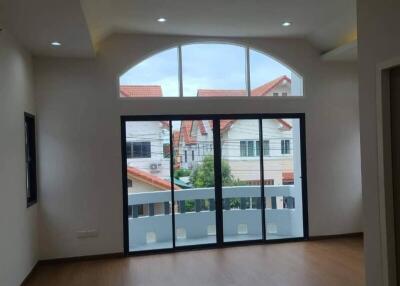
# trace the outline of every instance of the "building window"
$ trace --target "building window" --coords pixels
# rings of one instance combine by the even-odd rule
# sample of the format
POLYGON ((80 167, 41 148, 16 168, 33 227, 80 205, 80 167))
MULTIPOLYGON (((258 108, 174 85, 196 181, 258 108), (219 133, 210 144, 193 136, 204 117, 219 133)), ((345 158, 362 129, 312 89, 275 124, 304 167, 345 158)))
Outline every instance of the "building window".
POLYGON ((263 143, 263 155, 265 156, 269 156, 270 154, 270 141, 268 140, 264 140, 263 143))
POLYGON ((274 91, 273 96, 279 96, 279 93, 275 92, 274 91))
POLYGON ((282 92, 282 96, 288 96, 288 93, 286 92, 282 92))
POLYGON ((128 188, 132 188, 133 187, 133 183, 132 180, 128 179, 127 182, 128 184, 128 188))
POLYGON ((256 141, 256 156, 259 156, 260 154, 260 141, 256 141))
POLYGON ((132 142, 126 142, 126 155, 128 159, 133 157, 132 152, 132 142))
POLYGON ((151 143, 149 142, 126 142, 127 159, 128 158, 151 158, 151 143))
POLYGON ((164 144, 163 145, 163 154, 164 158, 170 158, 170 144, 166 143, 164 144))
POLYGON ((285 139, 287 140, 281 140, 281 154, 290 154, 290 140, 289 140, 285 139))
POLYGON ((195 153, 193 149, 191 153, 192 153, 192 161, 196 160, 195 159, 195 153))
POLYGON ((240 141, 240 156, 242 157, 246 157, 247 155, 247 141, 240 141))
POLYGON ((184 153, 184 160, 186 164, 187 162, 187 150, 185 150, 184 153))
MULTIPOLYGON (((269 140, 264 140, 263 143, 263 154, 264 156, 268 156, 270 155, 270 151, 269 140)), ((256 141, 256 156, 260 156, 260 141, 256 141)))
POLYGON ((35 118, 32 114, 25 113, 24 120, 25 118, 25 157, 26 179, 26 186, 27 206, 29 207, 37 202, 37 189, 36 166, 36 149, 35 122, 35 118))
POLYGON ((250 157, 254 157, 255 153, 254 146, 254 144, 255 146, 254 141, 248 141, 247 144, 248 153, 247 156, 250 157))
POLYGON ((259 141, 247 140, 245 141, 240 141, 240 156, 243 157, 250 157, 259 156, 260 152, 259 145, 259 141))

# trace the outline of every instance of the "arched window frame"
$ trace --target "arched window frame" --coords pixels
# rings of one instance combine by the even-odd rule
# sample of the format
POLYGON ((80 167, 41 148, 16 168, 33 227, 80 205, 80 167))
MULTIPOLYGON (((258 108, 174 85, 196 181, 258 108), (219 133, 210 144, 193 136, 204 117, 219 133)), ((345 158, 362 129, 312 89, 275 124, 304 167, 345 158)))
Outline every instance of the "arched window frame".
POLYGON ((250 45, 235 42, 217 41, 190 41, 192 42, 181 43, 177 45, 172 45, 148 54, 138 60, 135 64, 128 67, 118 75, 118 98, 122 100, 157 100, 169 98, 170 99, 182 99, 180 98, 191 99, 195 98, 198 100, 204 100, 205 98, 200 97, 184 96, 183 91, 182 55, 182 47, 191 45, 202 44, 216 44, 236 46, 241 47, 245 49, 245 76, 247 96, 243 96, 239 97, 235 96, 211 97, 206 97, 206 99, 213 99, 217 98, 226 99, 261 98, 269 100, 273 99, 284 100, 299 98, 305 98, 304 89, 304 76, 291 66, 287 64, 282 60, 258 48, 251 47, 250 45), (177 49, 178 73, 178 80, 179 94, 178 96, 162 97, 121 97, 119 94, 119 89, 120 85, 119 78, 131 69, 148 59, 170 49, 177 49), (251 85, 250 52, 251 50, 261 54, 277 62, 297 75, 301 80, 301 95, 289 96, 251 96, 251 85))

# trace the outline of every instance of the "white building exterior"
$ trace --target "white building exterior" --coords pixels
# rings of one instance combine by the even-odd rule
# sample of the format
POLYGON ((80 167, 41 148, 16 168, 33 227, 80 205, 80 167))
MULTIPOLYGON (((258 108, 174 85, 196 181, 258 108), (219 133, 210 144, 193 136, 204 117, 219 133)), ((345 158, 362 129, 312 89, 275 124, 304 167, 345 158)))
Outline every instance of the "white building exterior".
MULTIPOLYGON (((230 166, 232 175, 237 179, 251 183, 260 184, 259 135, 259 125, 258 120, 221 120, 221 145, 222 159, 226 161, 230 166)), ((273 119, 263 119, 264 157, 264 180, 269 181, 269 184, 282 185, 283 173, 293 173, 293 131, 290 119, 283 120, 273 119)), ((185 144, 185 136, 180 136, 180 150, 178 153, 181 158, 181 168, 192 169, 201 163, 204 156, 213 155, 213 142, 212 123, 206 119, 202 121, 192 121, 192 128, 190 131, 191 139, 187 140, 189 144, 185 144)))
POLYGON ((158 177, 169 179, 170 177, 170 167, 169 150, 170 142, 168 122, 154 121, 131 121, 126 123, 126 135, 127 157, 127 163, 128 167, 132 166, 144 171, 146 171, 158 177), (127 150, 131 147, 131 151, 127 150))

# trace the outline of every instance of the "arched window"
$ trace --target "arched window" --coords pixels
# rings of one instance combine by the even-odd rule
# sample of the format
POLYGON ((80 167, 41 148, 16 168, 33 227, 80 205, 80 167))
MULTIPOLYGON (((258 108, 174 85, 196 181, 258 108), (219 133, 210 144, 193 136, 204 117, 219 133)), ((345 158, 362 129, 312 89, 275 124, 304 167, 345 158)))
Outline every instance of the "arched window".
POLYGON ((170 97, 237 97, 250 96, 255 97, 284 96, 303 96, 303 81, 301 76, 283 64, 266 54, 250 48, 237 45, 216 43, 197 43, 179 46, 158 53, 144 60, 130 69, 120 76, 120 97, 129 98, 170 97))

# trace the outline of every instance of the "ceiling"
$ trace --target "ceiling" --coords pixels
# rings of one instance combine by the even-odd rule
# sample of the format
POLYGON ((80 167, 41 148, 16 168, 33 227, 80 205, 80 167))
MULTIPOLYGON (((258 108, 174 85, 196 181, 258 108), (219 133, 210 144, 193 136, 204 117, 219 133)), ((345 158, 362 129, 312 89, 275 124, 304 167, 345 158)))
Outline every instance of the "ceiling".
POLYGON ((94 51, 90 35, 82 9, 79 0, 0 0, 0 25, 10 32, 29 50, 35 55, 79 57, 94 56, 94 51), (54 41, 59 41, 63 44, 62 47, 56 49, 49 44, 54 41))
POLYGON ((101 40, 115 32, 130 32, 183 35, 259 37, 305 37, 322 52, 329 51, 356 39, 356 0, 338 0, 332 1, 310 0, 158 0, 39 0, 32 1, 17 0, 0 0, 0 15, 5 28, 11 30, 23 44, 35 54, 42 55, 75 56, 94 56, 94 48, 101 40), (48 44, 55 39, 63 43, 62 47, 55 49, 48 44), (294 22, 291 27, 281 27, 284 21, 294 22), (160 23, 155 20, 160 17, 168 18, 166 23, 160 23))

